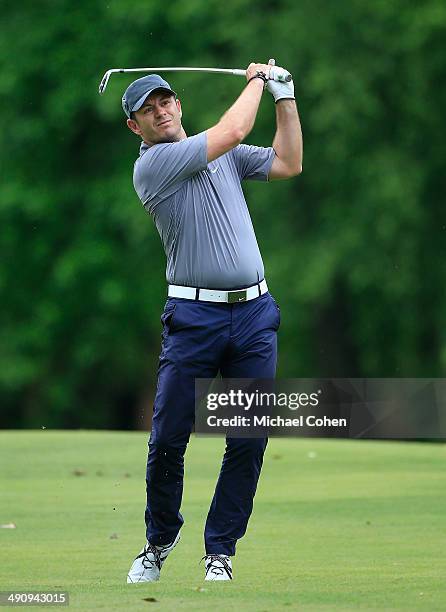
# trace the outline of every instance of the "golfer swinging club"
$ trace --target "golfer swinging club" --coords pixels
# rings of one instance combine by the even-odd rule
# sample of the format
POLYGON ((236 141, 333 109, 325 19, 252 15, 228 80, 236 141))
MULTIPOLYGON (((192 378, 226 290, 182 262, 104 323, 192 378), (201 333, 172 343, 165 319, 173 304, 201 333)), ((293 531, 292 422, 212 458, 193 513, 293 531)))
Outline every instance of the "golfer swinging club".
MULTIPOLYGON (((183 490, 184 456, 194 422, 196 378, 213 378, 220 372, 224 378, 275 378, 277 356, 277 332, 280 322, 279 310, 267 287, 262 260, 240 181, 249 179, 265 181, 296 176, 302 171, 302 134, 294 96, 293 82, 278 82, 273 71, 287 71, 269 64, 250 63, 246 72, 247 84, 238 98, 213 127, 188 138, 181 124, 181 103, 168 83, 154 73, 133 82, 124 93, 122 103, 129 129, 142 138, 139 157, 134 164, 134 187, 147 212, 153 217, 167 256, 168 297, 162 316, 163 333, 146 475, 147 503, 145 514, 147 543, 130 568, 127 583, 158 581, 163 562, 179 541, 183 518, 180 511, 183 490), (265 148, 241 144, 253 127, 264 89, 271 93, 276 103, 276 133, 271 147, 265 148)), ((205 580, 232 580, 231 557, 235 555, 236 543, 246 532, 267 442, 266 438, 227 438, 223 461, 205 526, 205 580)))

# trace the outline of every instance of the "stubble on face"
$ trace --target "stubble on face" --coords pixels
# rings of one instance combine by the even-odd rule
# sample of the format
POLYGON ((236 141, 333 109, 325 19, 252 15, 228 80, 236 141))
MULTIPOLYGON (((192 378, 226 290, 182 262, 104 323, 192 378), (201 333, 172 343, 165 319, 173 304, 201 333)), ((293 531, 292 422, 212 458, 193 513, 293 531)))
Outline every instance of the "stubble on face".
POLYGON ((135 119, 141 131, 141 135, 146 143, 150 145, 161 143, 176 142, 185 137, 184 131, 181 124, 181 106, 179 102, 175 97, 164 92, 151 95, 147 98, 140 110, 135 113, 135 119))

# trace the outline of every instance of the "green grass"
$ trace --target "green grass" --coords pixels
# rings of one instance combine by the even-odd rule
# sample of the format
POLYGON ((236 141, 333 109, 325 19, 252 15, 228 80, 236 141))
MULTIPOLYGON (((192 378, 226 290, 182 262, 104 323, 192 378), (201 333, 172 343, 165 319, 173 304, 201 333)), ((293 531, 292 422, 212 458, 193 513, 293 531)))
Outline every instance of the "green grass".
POLYGON ((446 610, 446 445, 338 440, 276 439, 270 441, 247 535, 239 543, 237 555, 233 561, 235 578, 231 583, 205 583, 199 561, 203 553, 203 528, 225 442, 219 438, 192 438, 186 457, 186 479, 182 511, 186 519, 181 541, 164 566, 159 584, 125 585, 128 567, 144 542, 144 529, 146 434, 111 432, 64 432, 46 431, 0 433, 0 524, 14 522, 17 529, 0 529, 0 589, 69 590, 71 608, 86 610, 202 610, 225 611, 318 610, 446 610), (155 602, 143 601, 147 597, 155 598, 155 602))

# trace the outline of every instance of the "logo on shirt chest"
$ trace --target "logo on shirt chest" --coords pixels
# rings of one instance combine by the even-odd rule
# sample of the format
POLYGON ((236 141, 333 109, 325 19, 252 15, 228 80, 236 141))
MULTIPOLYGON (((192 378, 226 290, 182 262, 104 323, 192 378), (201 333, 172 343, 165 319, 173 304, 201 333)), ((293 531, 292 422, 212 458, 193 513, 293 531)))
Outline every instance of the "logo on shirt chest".
POLYGON ((215 174, 218 170, 218 165, 212 166, 208 164, 207 169, 211 174, 215 174))

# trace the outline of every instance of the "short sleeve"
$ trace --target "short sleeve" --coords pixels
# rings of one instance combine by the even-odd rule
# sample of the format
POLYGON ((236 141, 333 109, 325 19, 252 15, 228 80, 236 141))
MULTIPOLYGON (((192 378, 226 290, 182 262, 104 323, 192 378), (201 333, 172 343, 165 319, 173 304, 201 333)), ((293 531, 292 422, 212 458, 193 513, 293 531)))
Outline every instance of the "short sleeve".
POLYGON ((177 142, 156 144, 145 151, 135 163, 133 180, 136 192, 147 210, 151 213, 151 208, 164 199, 174 194, 181 186, 184 181, 207 167, 207 140, 206 131, 196 135, 177 142))
POLYGON ((233 156, 238 172, 240 180, 244 180, 249 179, 254 180, 267 181, 275 155, 274 149, 271 147, 266 148, 243 144, 240 144, 232 150, 233 156))

